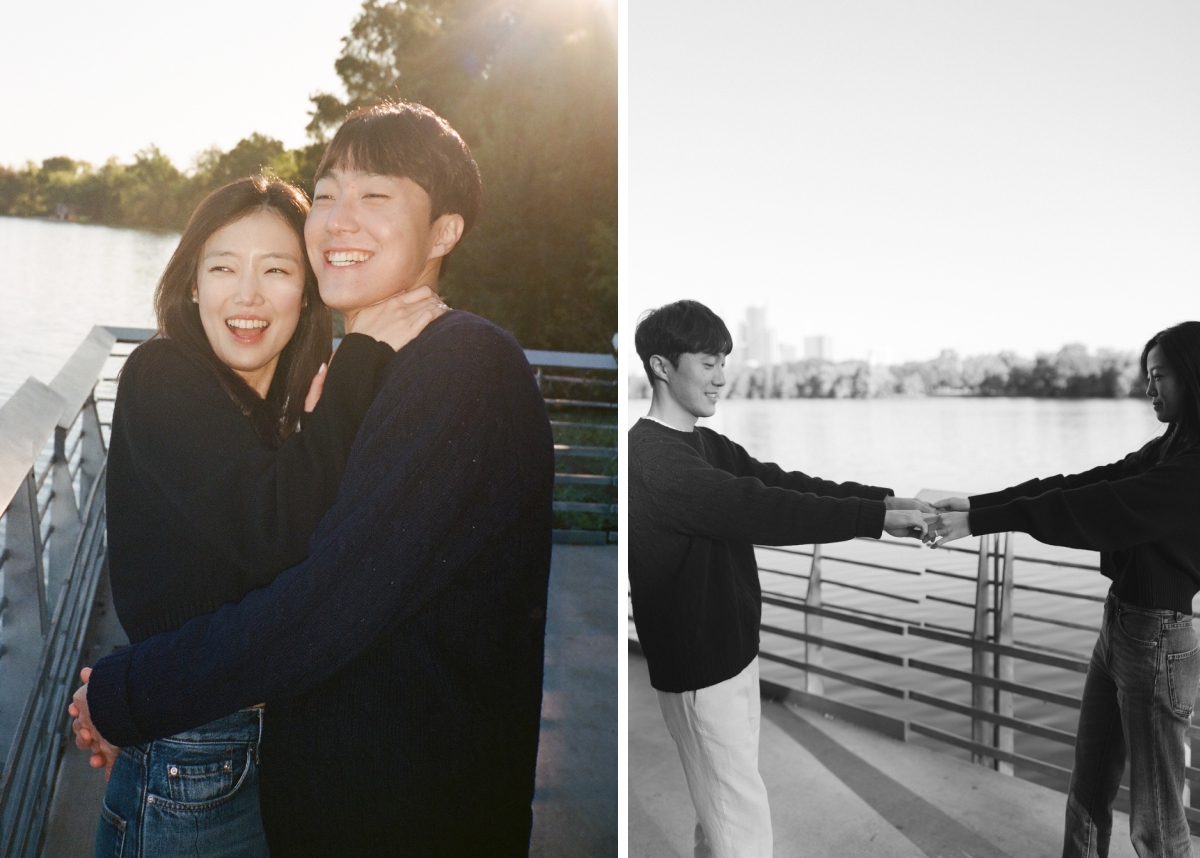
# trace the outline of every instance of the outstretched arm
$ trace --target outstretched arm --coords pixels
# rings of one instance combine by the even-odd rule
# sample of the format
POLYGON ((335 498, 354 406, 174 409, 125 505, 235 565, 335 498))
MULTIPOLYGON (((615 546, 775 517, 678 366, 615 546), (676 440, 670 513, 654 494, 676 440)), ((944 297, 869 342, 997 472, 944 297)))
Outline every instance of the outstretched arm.
POLYGON ((766 486, 780 488, 832 498, 862 498, 881 501, 894 494, 891 489, 866 485, 850 481, 841 483, 810 476, 800 471, 785 471, 776 464, 761 462, 755 459, 741 446, 722 437, 720 441, 730 445, 735 464, 734 473, 738 476, 753 476, 766 486))
POLYGON ((99 733, 116 745, 139 743, 194 727, 272 696, 298 693, 325 679, 371 645, 383 628, 414 613, 440 593, 495 534, 510 526, 533 503, 549 503, 553 456, 545 410, 524 358, 515 344, 490 330, 463 333, 460 327, 438 338, 431 327, 425 349, 405 351, 394 365, 359 439, 338 500, 314 535, 309 558, 237 603, 191 620, 176 632, 159 635, 101 660, 94 668, 86 698, 99 733))
POLYGON ((976 508, 974 496, 967 512, 944 512, 931 530, 942 537, 938 544, 963 536, 1008 531, 1024 531, 1043 543, 1099 551, 1115 551, 1158 540, 1184 528, 1193 527, 1200 510, 1200 487, 1195 479, 1197 453, 1155 466, 1140 474, 1111 481, 1097 481, 1070 488, 1053 488, 1034 497, 1017 497, 1003 504, 976 508))

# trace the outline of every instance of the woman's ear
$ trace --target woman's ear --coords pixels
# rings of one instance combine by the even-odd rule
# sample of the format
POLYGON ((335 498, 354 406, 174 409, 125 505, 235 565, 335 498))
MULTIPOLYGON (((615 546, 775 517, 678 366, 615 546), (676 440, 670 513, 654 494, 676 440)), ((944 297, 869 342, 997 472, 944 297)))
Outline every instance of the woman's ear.
POLYGON ((428 259, 432 259, 445 257, 456 245, 463 235, 464 227, 464 218, 458 214, 445 214, 437 218, 431 226, 432 243, 429 252, 428 259))

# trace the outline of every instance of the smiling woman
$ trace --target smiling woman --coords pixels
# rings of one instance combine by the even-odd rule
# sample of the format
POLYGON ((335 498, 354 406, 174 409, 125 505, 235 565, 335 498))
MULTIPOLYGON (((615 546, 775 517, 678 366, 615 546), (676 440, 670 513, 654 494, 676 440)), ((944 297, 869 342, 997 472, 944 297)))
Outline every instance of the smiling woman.
POLYGON ((305 303, 304 294, 306 271, 299 239, 281 215, 271 210, 259 210, 215 232, 205 243, 193 293, 205 332, 216 356, 238 374, 259 396, 266 397, 281 354, 296 329, 305 303))

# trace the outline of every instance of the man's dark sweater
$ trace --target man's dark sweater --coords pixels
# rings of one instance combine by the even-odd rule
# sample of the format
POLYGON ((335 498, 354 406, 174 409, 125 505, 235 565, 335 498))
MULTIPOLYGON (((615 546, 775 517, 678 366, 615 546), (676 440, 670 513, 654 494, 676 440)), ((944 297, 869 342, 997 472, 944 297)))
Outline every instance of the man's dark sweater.
POLYGON ((527 854, 540 715, 544 620, 550 555, 553 443, 542 397, 522 352, 510 336, 476 316, 450 311, 394 356, 355 442, 336 503, 317 528, 308 559, 246 598, 99 661, 92 676, 87 699, 100 733, 116 744, 133 744, 179 732, 265 699, 268 706, 262 753, 262 805, 273 855, 435 856, 527 854))
POLYGON ((1002 491, 970 497, 969 523, 972 535, 1019 530, 1028 533, 1041 542, 1101 552, 1101 573, 1113 581, 1112 590, 1121 600, 1142 607, 1192 613, 1192 598, 1200 587, 1200 450, 1192 449, 1159 464, 1144 464, 1146 453, 1135 453, 1118 462, 1077 474, 1030 481, 1002 491))
POLYGON ((679 431, 644 418, 629 431, 629 573, 634 620, 654 688, 672 693, 704 688, 735 676, 758 654, 761 595, 753 544, 782 545, 836 542, 859 536, 880 537, 889 489, 822 480, 754 460, 742 447, 710 429, 698 427, 692 432, 679 431))
POLYGON ((376 394, 383 371, 395 352, 388 346, 358 333, 346 336, 330 366, 320 404, 303 420, 303 428, 275 447, 265 442, 211 369, 170 339, 152 339, 133 350, 122 370, 114 412, 106 476, 109 565, 115 609, 129 639, 135 643, 160 632, 174 630, 191 618, 238 600, 304 558, 317 523, 333 503, 355 435, 376 394))

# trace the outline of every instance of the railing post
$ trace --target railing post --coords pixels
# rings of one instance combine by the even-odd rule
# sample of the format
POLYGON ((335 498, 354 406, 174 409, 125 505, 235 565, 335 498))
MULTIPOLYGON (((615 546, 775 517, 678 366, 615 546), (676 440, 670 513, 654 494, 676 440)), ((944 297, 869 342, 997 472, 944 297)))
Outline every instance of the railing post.
POLYGON ((52 462, 52 499, 50 503, 50 517, 53 530, 49 542, 49 566, 47 580, 47 603, 49 611, 52 615, 70 569, 71 559, 81 528, 81 521, 66 451, 66 442, 68 430, 60 425, 55 429, 54 456, 52 462))
MULTIPOLYGON (((821 570, 822 548, 820 544, 814 544, 806 601, 808 607, 822 607, 821 570)), ((823 665, 823 646, 810 642, 805 642, 806 663, 819 667, 823 665)), ((808 635, 823 636, 823 618, 810 612, 805 612, 805 628, 808 635)), ((824 695, 823 678, 810 670, 805 672, 806 682, 806 690, 809 694, 824 695)))
POLYGON ((6 758, 28 694, 37 676, 42 653, 43 641, 49 627, 42 557, 41 527, 38 518, 37 487, 32 469, 13 497, 8 508, 5 538, 5 560, 3 566, 3 646, 0 650, 0 751, 6 758))
MULTIPOLYGON (((1008 647, 1013 645, 1014 550, 1015 544, 1014 535, 1010 532, 1003 536, 1003 554, 1001 558, 999 542, 997 537, 997 557, 999 586, 995 626, 997 631, 997 642, 1008 647)), ((1015 662, 1012 656, 995 654, 995 677, 1009 682, 1015 682, 1015 662)), ((1012 718, 1014 714, 1013 692, 994 689, 995 713, 1012 718)), ((1014 752, 1014 730, 1010 727, 995 725, 995 748, 1010 753, 1014 752)), ((1014 774, 1013 763, 997 759, 996 770, 1010 776, 1014 774)))
POLYGON ((80 413, 81 429, 80 452, 80 492, 79 497, 85 499, 89 497, 92 488, 105 462, 106 452, 94 395, 89 395, 80 413))
MULTIPOLYGON (((977 641, 986 641, 989 637, 988 621, 989 591, 988 539, 986 535, 980 537, 979 546, 973 639, 977 641)), ((972 717, 972 741, 978 744, 991 745, 992 724, 976 717, 972 717)), ((972 685, 972 708, 984 710, 991 710, 991 689, 975 681, 972 685)), ((991 676, 989 654, 980 648, 973 648, 972 653, 972 673, 976 676, 991 676)), ((988 765, 991 758, 973 752, 972 761, 979 764, 988 765)))

